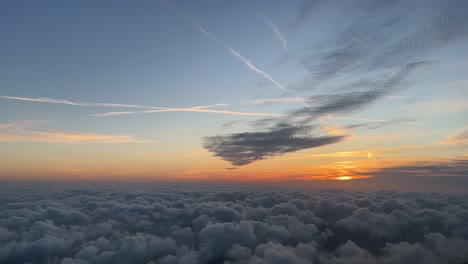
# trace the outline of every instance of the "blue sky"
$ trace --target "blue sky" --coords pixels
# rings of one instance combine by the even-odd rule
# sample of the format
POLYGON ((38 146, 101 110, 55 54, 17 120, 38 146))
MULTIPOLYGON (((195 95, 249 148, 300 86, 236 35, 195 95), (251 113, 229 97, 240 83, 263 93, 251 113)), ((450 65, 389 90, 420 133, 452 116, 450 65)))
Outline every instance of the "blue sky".
MULTIPOLYGON (((54 157, 77 151, 77 160, 104 158, 106 166, 112 166, 111 158, 120 164, 126 160, 138 160, 139 164, 125 167, 137 167, 149 175, 174 175, 188 171, 220 171, 234 165, 238 174, 243 176, 243 168, 271 161, 281 156, 362 150, 368 146, 368 152, 385 147, 425 146, 431 151, 402 153, 400 159, 417 160, 424 158, 443 160, 466 159, 466 89, 468 82, 466 72, 468 53, 467 7, 464 1, 351 1, 347 2, 335 1, 169 1, 45 1, 39 2, 5 1, 0 4, 0 32, 3 37, 0 47, 0 120, 2 155, 22 156, 20 149, 28 153, 26 159, 32 159, 41 153, 54 157), (193 153, 203 160, 201 168, 192 158, 193 153), (160 172, 155 163, 167 168, 160 172), (92 154, 101 149, 103 155, 92 154), (266 104, 264 99, 276 99, 266 104)), ((61 160, 61 167, 76 169, 91 175, 103 174, 88 163, 61 160)), ((10 158, 1 176, 20 169, 10 158)), ((48 174, 58 164, 42 163, 41 170, 48 174)), ((37 164, 31 160, 32 167, 19 174, 30 177, 37 164)))

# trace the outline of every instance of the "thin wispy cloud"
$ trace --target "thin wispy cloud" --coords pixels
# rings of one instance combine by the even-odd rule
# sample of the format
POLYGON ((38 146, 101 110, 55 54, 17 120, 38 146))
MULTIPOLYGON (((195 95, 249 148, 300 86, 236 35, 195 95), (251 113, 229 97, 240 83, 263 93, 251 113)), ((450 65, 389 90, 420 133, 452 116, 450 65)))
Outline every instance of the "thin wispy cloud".
POLYGON ((130 135, 109 135, 89 133, 78 132, 58 131, 33 131, 26 134, 18 134, 0 133, 0 142, 36 142, 59 143, 154 143, 159 142, 156 140, 142 140, 130 135))
POLYGON ((204 109, 206 108, 189 107, 191 108, 176 108, 158 109, 154 110, 134 111, 107 112, 106 113, 94 114, 93 116, 103 117, 116 116, 126 115, 141 114, 160 113, 167 112, 191 112, 199 113, 222 114, 231 115, 248 116, 252 116, 275 117, 283 117, 287 115, 283 114, 270 113, 248 112, 243 112, 224 110, 204 109))
POLYGON ((426 123, 422 122, 415 121, 411 119, 394 119, 390 120, 382 119, 374 119, 364 118, 338 117, 332 117, 332 119, 343 120, 352 120, 369 122, 382 123, 399 123, 410 124, 421 125, 426 123))
POLYGON ((261 15, 262 18, 268 26, 273 30, 277 38, 280 42, 282 45, 282 47, 283 51, 287 53, 288 51, 288 44, 282 33, 281 33, 277 27, 266 15, 262 14, 261 15))
POLYGON ((5 131, 21 131, 31 127, 47 123, 47 121, 45 120, 14 120, 6 123, 0 123, 0 132, 5 131))
POLYGON ((38 129, 33 126, 39 122, 25 121, 13 121, 8 123, 0 123, 0 142, 36 142, 59 143, 155 143, 159 141, 155 140, 145 140, 137 138, 132 135, 97 134, 95 133, 79 132, 56 130, 38 129))
POLYGON ((75 106, 88 107, 101 107, 124 108, 132 108, 149 109, 145 111, 116 111, 93 115, 96 116, 109 116, 124 115, 144 113, 173 112, 189 112, 212 113, 235 115, 260 116, 285 116, 282 114, 257 113, 251 112, 240 112, 224 110, 206 110, 209 108, 230 106, 226 103, 219 103, 210 105, 189 107, 185 108, 164 107, 156 106, 150 106, 127 104, 105 103, 79 102, 69 101, 71 100, 48 98, 34 98, 26 97, 4 96, 0 96, 0 99, 16 100, 34 102, 57 104, 62 104, 75 106))
POLYGON ((79 106, 83 106, 82 104, 63 99, 46 98, 38 97, 39 98, 22 97, 10 96, 0 95, 0 99, 17 100, 22 101, 37 102, 55 104, 61 104, 79 106))
POLYGON ((60 104, 84 107, 102 107, 125 108, 132 108, 149 109, 142 111, 115 111, 96 114, 92 116, 104 117, 138 114, 140 114, 170 112, 195 112, 199 113, 222 114, 231 115, 250 116, 273 117, 282 117, 286 114, 267 113, 251 112, 244 112, 225 110, 213 110, 208 108, 223 107, 230 105, 226 103, 211 104, 213 105, 198 106, 182 108, 138 105, 128 104, 105 103, 77 102, 63 99, 45 98, 15 97, 17 96, 0 96, 0 99, 16 100, 23 101, 46 103, 55 104, 60 104))
POLYGON ((286 92, 288 91, 284 86, 277 81, 270 75, 264 71, 258 68, 248 59, 242 55, 225 42, 216 37, 210 33, 204 28, 193 20, 171 5, 166 1, 162 0, 161 2, 171 10, 175 12, 181 16, 185 19, 191 24, 199 31, 206 36, 216 42, 220 44, 232 54, 236 58, 245 64, 249 69, 258 74, 262 76, 268 80, 277 87, 282 90, 286 92))
POLYGON ((12 123, 0 123, 0 130, 6 129, 14 126, 16 124, 12 123))
POLYGON ((457 130, 455 134, 448 137, 444 140, 440 142, 438 142, 438 144, 443 145, 464 145, 468 144, 468 126, 465 126, 458 129, 457 130))
POLYGON ((274 103, 293 102, 297 102, 304 103, 305 99, 306 100, 308 99, 304 97, 284 97, 282 98, 275 98, 259 99, 251 100, 244 102, 247 104, 267 104, 274 103))
POLYGON ((160 107, 147 106, 141 105, 127 104, 105 103, 83 102, 76 102, 64 99, 47 98, 41 97, 34 98, 30 97, 24 97, 12 96, 0 95, 0 99, 13 100, 32 102, 46 103, 53 104, 59 104, 76 106, 85 107, 111 107, 130 108, 153 109, 159 109, 160 107))
POLYGON ((310 0, 308 0, 303 2, 300 6, 297 11, 297 15, 293 22, 289 25, 289 29, 292 30, 299 26, 305 20, 310 16, 313 10, 317 5, 320 1, 310 0))

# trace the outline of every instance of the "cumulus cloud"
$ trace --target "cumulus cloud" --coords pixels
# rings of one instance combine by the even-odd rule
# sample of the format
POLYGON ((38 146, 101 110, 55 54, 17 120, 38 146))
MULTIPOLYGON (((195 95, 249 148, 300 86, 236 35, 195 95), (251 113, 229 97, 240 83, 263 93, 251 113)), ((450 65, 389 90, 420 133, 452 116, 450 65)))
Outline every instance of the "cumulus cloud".
POLYGON ((185 185, 136 186, 118 185, 73 186, 13 184, 2 185, 0 196, 0 263, 100 264, 111 263, 182 263, 186 264, 205 263, 400 263, 463 263, 468 261, 468 226, 468 200, 467 196, 430 193, 405 193, 389 191, 371 191, 315 190, 241 187, 220 189, 207 186, 191 187, 189 192, 185 185))

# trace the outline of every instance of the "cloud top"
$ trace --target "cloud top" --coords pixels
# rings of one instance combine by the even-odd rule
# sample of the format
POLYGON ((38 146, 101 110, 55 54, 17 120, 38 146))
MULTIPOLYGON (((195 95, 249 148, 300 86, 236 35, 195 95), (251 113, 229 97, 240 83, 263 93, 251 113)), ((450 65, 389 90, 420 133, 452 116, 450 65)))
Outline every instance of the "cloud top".
POLYGON ((468 230, 466 226, 468 211, 468 200, 467 196, 415 193, 402 193, 389 191, 359 192, 336 190, 296 190, 244 187, 218 189, 214 186, 194 187, 189 191, 182 185, 166 185, 156 188, 120 186, 97 185, 93 188, 76 186, 61 187, 54 185, 40 186, 14 185, 2 186, 0 197, 0 263, 100 264, 131 263, 163 264, 176 263, 329 263, 463 263, 468 261, 468 230))

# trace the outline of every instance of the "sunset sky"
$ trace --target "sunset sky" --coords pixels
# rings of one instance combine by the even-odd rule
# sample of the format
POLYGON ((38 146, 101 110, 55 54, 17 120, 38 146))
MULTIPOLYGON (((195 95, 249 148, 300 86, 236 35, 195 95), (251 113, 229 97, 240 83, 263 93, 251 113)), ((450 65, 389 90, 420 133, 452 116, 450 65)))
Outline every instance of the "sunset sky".
POLYGON ((388 187, 406 190, 410 183, 415 189, 468 191, 468 1, 441 1, 189 1, 162 1, 0 1, 0 164, 0 180, 79 180, 168 181, 305 182, 310 185, 327 184, 334 187, 388 187))

